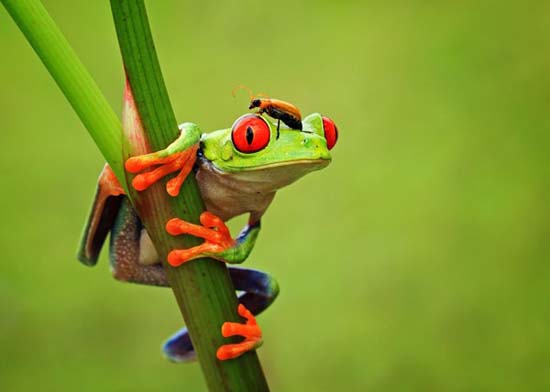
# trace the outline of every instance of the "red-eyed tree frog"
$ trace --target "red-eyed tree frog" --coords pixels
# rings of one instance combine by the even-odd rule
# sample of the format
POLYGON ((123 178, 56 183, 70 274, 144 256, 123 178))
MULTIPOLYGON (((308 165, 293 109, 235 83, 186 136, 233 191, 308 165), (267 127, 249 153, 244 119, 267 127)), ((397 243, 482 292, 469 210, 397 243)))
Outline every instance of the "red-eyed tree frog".
MULTIPOLYGON (((191 173, 196 177, 207 211, 200 216, 200 226, 175 218, 167 222, 166 229, 171 235, 188 234, 205 239, 204 243, 193 248, 172 250, 168 257, 169 264, 175 267, 195 258, 209 257, 231 264, 243 262, 252 250, 260 230, 260 220, 273 199, 276 191, 310 172, 326 167, 331 161, 330 150, 337 142, 337 129, 333 121, 316 113, 300 119, 300 130, 270 120, 263 112, 246 114, 238 118, 230 128, 202 134, 198 126, 192 123, 181 124, 179 137, 165 149, 154 153, 133 157, 126 161, 126 170, 136 174, 131 185, 141 192, 166 175, 179 171, 167 184, 168 194, 177 195, 185 177, 191 173), (236 239, 232 238, 224 222, 244 213, 249 213, 249 221, 236 239)), ((150 285, 169 286, 163 266, 148 235, 110 168, 106 165, 100 176, 92 210, 86 226, 78 257, 85 265, 95 265, 107 234, 111 231, 110 260, 114 277, 119 280, 150 285)), ((221 360, 234 358, 261 345, 261 332, 254 317, 269 306, 279 293, 278 284, 269 274, 255 270, 229 267, 230 276, 236 290, 240 292, 238 313, 247 320, 245 324, 225 323, 222 328, 223 337, 238 335, 246 338, 242 343, 222 345, 216 356, 221 360)), ((183 328, 164 344, 164 353, 172 361, 181 362, 193 359, 195 355, 187 330, 183 328)), ((287 124, 286 117, 296 118, 292 113, 285 117, 284 106, 280 106, 282 115, 277 118, 287 124)))

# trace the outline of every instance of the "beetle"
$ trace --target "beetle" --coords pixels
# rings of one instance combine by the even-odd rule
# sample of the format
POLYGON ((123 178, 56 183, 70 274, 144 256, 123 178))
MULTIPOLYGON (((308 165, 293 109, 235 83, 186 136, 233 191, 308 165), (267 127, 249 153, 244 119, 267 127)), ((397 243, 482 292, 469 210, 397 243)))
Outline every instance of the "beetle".
POLYGON ((254 98, 249 105, 249 109, 259 108, 258 113, 261 114, 266 113, 273 118, 281 121, 291 129, 302 130, 301 113, 297 107, 287 102, 278 99, 266 98, 254 98))

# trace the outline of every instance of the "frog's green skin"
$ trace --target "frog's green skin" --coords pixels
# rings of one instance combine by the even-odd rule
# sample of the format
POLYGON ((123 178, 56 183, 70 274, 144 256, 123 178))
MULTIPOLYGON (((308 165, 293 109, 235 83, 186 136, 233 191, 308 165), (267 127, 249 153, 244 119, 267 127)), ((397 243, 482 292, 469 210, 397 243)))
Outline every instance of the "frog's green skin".
MULTIPOLYGON (((302 131, 292 130, 282 126, 278 130, 276 125, 264 117, 271 130, 270 144, 258 152, 248 154, 240 152, 233 145, 230 128, 201 135, 199 128, 195 124, 187 123, 180 125, 181 135, 176 141, 159 154, 168 154, 188 148, 199 143, 194 172, 207 210, 225 221, 241 214, 250 213, 249 222, 238 237, 234 247, 220 253, 200 255, 210 256, 229 263, 239 263, 244 261, 254 246, 260 227, 260 220, 278 190, 308 173, 327 166, 331 158, 324 135, 322 116, 315 113, 304 118, 302 131)), ((168 282, 160 260, 137 215, 124 195, 112 196, 111 183, 102 176, 99 182, 97 193, 78 256, 84 264, 95 265, 101 248, 108 232, 111 231, 110 259, 114 277, 120 280, 151 285, 168 286, 168 282)), ((278 293, 278 285, 272 277, 260 271, 231 267, 230 274, 236 290, 245 292, 240 297, 240 301, 254 314, 261 312, 273 301, 278 293)), ((177 362, 193 359, 194 353, 187 331, 183 328, 165 344, 164 351, 168 358, 177 362)))

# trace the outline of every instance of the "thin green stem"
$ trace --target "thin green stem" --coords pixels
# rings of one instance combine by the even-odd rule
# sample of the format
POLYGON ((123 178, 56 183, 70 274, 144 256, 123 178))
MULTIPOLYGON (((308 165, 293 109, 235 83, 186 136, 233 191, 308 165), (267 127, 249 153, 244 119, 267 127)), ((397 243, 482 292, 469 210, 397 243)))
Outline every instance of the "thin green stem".
POLYGON ((123 177, 122 156, 120 152, 121 140, 121 122, 108 103, 95 82, 44 7, 39 0, 0 0, 4 6, 25 36, 66 97, 94 140, 103 155, 112 168, 119 179, 123 177))

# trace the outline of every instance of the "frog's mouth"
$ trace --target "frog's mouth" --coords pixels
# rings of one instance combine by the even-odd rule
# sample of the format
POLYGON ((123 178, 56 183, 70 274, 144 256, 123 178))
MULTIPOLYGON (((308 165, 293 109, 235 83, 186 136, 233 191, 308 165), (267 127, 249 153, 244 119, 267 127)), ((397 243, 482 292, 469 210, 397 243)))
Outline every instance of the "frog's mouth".
POLYGON ((242 186, 243 190, 250 188, 260 192, 270 192, 281 188, 294 182, 308 173, 319 170, 327 166, 332 160, 320 158, 318 159, 309 159, 295 160, 243 168, 233 171, 229 168, 222 170, 216 167, 214 163, 209 162, 210 169, 216 172, 216 174, 242 186))
POLYGON ((219 168, 212 161, 212 166, 217 170, 225 174, 238 175, 236 174, 250 172, 267 171, 271 172, 280 168, 287 170, 295 170, 308 172, 318 170, 327 166, 331 161, 332 159, 318 158, 316 159, 301 159, 264 164, 260 164, 255 166, 241 167, 234 167, 228 166, 223 170, 219 168))
MULTIPOLYGON (((244 171, 268 170, 270 169, 280 167, 286 167, 286 168, 295 166, 298 167, 310 167, 313 169, 309 171, 317 170, 327 166, 331 161, 331 159, 318 158, 320 159, 303 159, 284 162, 280 162, 262 165, 257 166, 253 167, 245 168, 244 171)), ((243 171, 242 167, 239 171, 243 171)))

